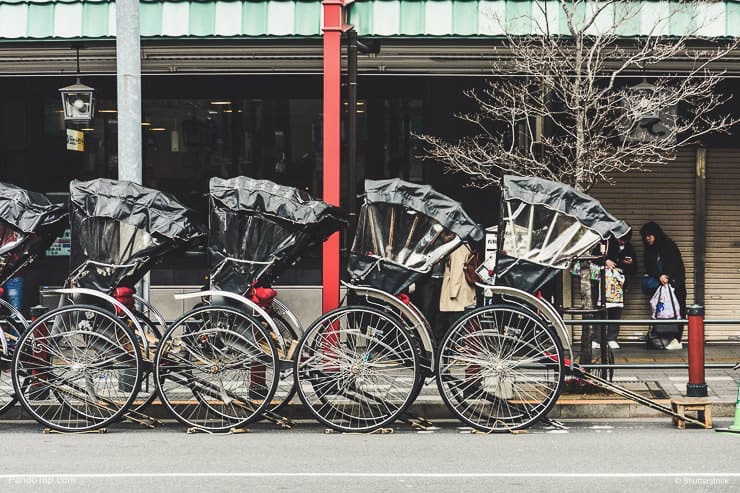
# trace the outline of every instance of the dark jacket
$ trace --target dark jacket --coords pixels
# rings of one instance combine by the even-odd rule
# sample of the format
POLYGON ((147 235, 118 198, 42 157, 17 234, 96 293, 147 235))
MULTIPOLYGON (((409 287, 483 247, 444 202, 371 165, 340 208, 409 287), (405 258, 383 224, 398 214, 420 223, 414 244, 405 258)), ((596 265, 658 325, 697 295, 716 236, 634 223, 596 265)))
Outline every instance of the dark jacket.
POLYGON ((618 241, 612 237, 608 243, 606 254, 606 258, 616 263, 618 268, 622 270, 626 277, 634 276, 637 272, 638 268, 637 258, 634 248, 628 240, 625 244, 624 247, 620 252, 618 241), (628 257, 632 257, 632 263, 626 264, 623 260, 628 257))
POLYGON ((657 279, 663 274, 667 275, 676 292, 676 296, 681 304, 682 317, 685 317, 686 291, 686 275, 684 263, 680 252, 674 241, 669 238, 655 222, 647 222, 640 231, 645 247, 644 261, 646 274, 657 279), (645 236, 649 234, 655 235, 655 241, 651 247, 645 241, 645 236))
POLYGON ((644 242, 645 235, 652 234, 655 236, 655 243, 651 246, 645 243, 645 272, 652 277, 659 278, 662 274, 666 274, 671 280, 679 283, 685 286, 686 275, 683 260, 680 252, 674 241, 669 238, 657 224, 653 222, 648 222, 640 230, 644 242))

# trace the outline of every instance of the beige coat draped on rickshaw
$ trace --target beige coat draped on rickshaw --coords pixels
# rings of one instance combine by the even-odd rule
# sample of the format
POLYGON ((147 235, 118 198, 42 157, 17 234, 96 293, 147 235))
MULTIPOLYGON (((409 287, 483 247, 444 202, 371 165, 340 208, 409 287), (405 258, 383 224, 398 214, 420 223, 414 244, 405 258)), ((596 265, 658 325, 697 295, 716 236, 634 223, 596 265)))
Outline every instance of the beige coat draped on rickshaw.
POLYGON ((471 250, 467 245, 463 244, 448 256, 441 287, 439 308, 440 312, 462 312, 468 306, 476 304, 476 293, 475 288, 469 285, 466 280, 464 274, 464 266, 467 258, 471 250))

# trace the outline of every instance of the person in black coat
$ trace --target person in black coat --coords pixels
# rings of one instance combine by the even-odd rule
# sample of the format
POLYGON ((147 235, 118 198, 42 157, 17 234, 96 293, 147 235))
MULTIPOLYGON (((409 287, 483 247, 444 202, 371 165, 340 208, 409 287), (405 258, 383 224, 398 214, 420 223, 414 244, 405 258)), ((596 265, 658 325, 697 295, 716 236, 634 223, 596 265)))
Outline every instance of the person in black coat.
POLYGON ((684 263, 679 249, 674 241, 669 238, 656 222, 647 222, 640 230, 645 247, 645 270, 646 274, 656 279, 662 284, 672 284, 680 305, 681 317, 685 318, 686 314, 685 310, 687 294, 686 289, 686 275, 684 263))
MULTIPOLYGON (((686 303, 687 295, 685 266, 680 251, 675 242, 666 235, 659 225, 654 222, 649 222, 642 226, 640 231, 645 247, 645 269, 646 275, 658 280, 659 284, 664 285, 669 284, 674 288, 680 311, 681 318, 686 318, 686 303)), ((678 324, 672 341, 668 344, 663 344, 665 349, 680 349, 683 326, 678 324)))

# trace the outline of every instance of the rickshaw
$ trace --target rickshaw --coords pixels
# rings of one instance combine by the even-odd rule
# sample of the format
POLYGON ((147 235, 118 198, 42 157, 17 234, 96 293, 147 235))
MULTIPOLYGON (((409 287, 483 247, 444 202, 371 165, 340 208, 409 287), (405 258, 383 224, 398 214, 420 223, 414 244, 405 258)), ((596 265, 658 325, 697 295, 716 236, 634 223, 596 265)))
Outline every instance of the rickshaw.
POLYGON ((487 305, 464 313, 448 330, 437 348, 433 341, 428 322, 403 292, 463 242, 481 241, 484 231, 468 217, 458 203, 428 187, 396 180, 366 181, 366 195, 349 261, 348 304, 319 318, 304 334, 296 354, 296 383, 301 400, 320 422, 344 432, 369 432, 387 425, 399 418, 415 425, 421 422, 406 411, 421 390, 427 378, 435 376, 444 402, 462 422, 485 432, 509 431, 530 426, 550 410, 561 390, 566 362, 563 346, 569 354, 568 366, 572 368, 572 350, 563 318, 548 302, 532 294, 578 257, 609 236, 622 237, 630 227, 609 214, 597 201, 564 185, 536 178, 505 176, 503 181, 502 216, 498 229, 500 252, 481 267, 487 281, 478 284, 486 292, 487 305))
POLYGON ((365 181, 365 196, 348 262, 349 282, 342 282, 347 291, 347 304, 325 314, 312 324, 301 340, 296 351, 295 378, 300 399, 319 421, 336 430, 347 432, 368 432, 381 428, 398 418, 413 421, 405 412, 419 394, 426 378, 434 374, 434 344, 429 322, 410 301, 406 292, 411 284, 429 274, 434 264, 442 260, 463 242, 474 242, 483 239, 484 230, 471 219, 457 202, 425 185, 414 184, 398 179, 365 181))
MULTIPOLYGON (((44 253, 47 249, 64 230, 66 223, 67 210, 66 205, 53 203, 43 194, 32 192, 11 184, 0 183, 0 285, 3 285, 17 273, 44 253)), ((12 387, 11 368, 12 355, 18 338, 29 327, 26 318, 10 303, 0 297, 0 368, 0 415, 11 408, 16 402, 15 392, 12 387)), ((0 288, 1 297, 4 289, 0 288)))
POLYGON ((296 263, 306 252, 346 225, 343 213, 337 208, 314 198, 302 190, 244 176, 229 179, 211 178, 209 186, 210 217, 208 246, 210 281, 208 290, 176 296, 180 299, 202 298, 202 302, 175 322, 164 336, 155 357, 156 380, 161 400, 179 421, 195 430, 218 432, 230 431, 262 417, 288 425, 277 413, 288 403, 294 394, 292 354, 303 330, 299 320, 288 307, 277 298, 277 291, 271 287, 284 271, 296 263))
MULTIPOLYGON (((436 356, 437 382, 441 396, 453 414, 465 423, 483 432, 505 432, 529 427, 547 414, 558 399, 566 372, 584 375, 580 367, 575 367, 568 333, 560 313, 545 300, 534 295, 560 271, 568 269, 575 260, 585 256, 600 242, 612 237, 620 238, 629 233, 629 225, 613 217, 597 200, 566 185, 535 177, 504 176, 497 244, 499 248, 494 258, 489 258, 482 270, 485 280, 478 285, 485 290, 487 304, 460 317, 444 336, 436 356), (570 358, 565 359, 564 346, 570 358)), ((598 381, 598 385, 607 386, 607 382, 598 381)))
POLYGON ((105 179, 70 182, 71 270, 63 288, 55 291, 60 295, 59 307, 39 317, 19 338, 13 360, 13 386, 24 409, 40 423, 52 429, 65 432, 86 431, 104 428, 122 417, 146 424, 148 417, 139 412, 155 397, 155 386, 151 384, 151 361, 161 332, 168 324, 155 307, 136 295, 134 287, 153 266, 167 255, 195 244, 205 237, 205 232, 194 219, 194 211, 184 206, 171 195, 130 182, 105 179), (143 397, 137 397, 144 383, 143 397))

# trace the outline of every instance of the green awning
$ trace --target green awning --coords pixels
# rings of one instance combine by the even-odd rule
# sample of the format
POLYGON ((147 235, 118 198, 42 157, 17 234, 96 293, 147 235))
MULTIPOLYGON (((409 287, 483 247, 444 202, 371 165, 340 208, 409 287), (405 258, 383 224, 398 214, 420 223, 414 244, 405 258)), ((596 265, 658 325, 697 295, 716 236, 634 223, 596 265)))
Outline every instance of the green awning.
MULTIPOLYGON (((266 1, 141 1, 140 6, 141 36, 148 38, 253 37, 268 36, 319 36, 321 32, 321 3, 317 1, 301 1, 270 0, 266 1)), ((39 1, 35 0, 0 0, 0 39, 95 39, 115 37, 115 2, 100 0, 39 1)))
MULTIPOLYGON (((536 34, 541 32, 534 23, 543 25, 546 17, 550 27, 556 26, 558 34, 568 34, 565 16, 561 14, 558 0, 547 0, 538 2, 527 0, 377 0, 366 1, 360 0, 352 4, 349 21, 361 35, 396 36, 501 36, 506 32, 517 35, 536 34)), ((711 37, 740 36, 740 3, 736 0, 715 1, 707 0, 695 8, 695 13, 685 11, 675 12, 677 1, 640 0, 639 13, 620 25, 619 34, 625 36, 639 36, 658 26, 654 34, 661 35, 676 35, 696 31, 698 35, 711 37)), ((607 8, 600 18, 604 23, 611 19, 622 19, 624 7, 617 4, 607 8)), ((590 5, 583 5, 584 9, 597 7, 600 2, 594 2, 590 5)), ((594 25, 592 31, 596 32, 604 26, 594 25)))
MULTIPOLYGON (((547 8, 543 13, 532 0, 357 0, 350 8, 349 22, 355 25, 359 34, 367 36, 402 36, 459 37, 500 36, 506 31, 515 34, 534 33, 531 19, 548 17, 552 26, 558 26, 560 33, 565 34, 566 28, 556 0, 539 2, 547 8)), ((141 36, 148 38, 257 37, 268 36, 321 36, 321 0, 165 1, 141 0, 141 36)), ((0 40, 40 39, 90 39, 111 38, 115 36, 115 2, 103 0, 0 0, 0 40)), ((732 0, 719 1, 707 0, 696 10, 697 16, 676 15, 659 27, 660 34, 675 35, 700 26, 698 34, 710 37, 740 36, 740 3, 732 0)), ((642 0, 640 13, 619 33, 629 37, 642 34, 660 18, 668 16, 676 2, 642 0)), ((619 5, 612 7, 611 15, 618 15, 619 5)))

